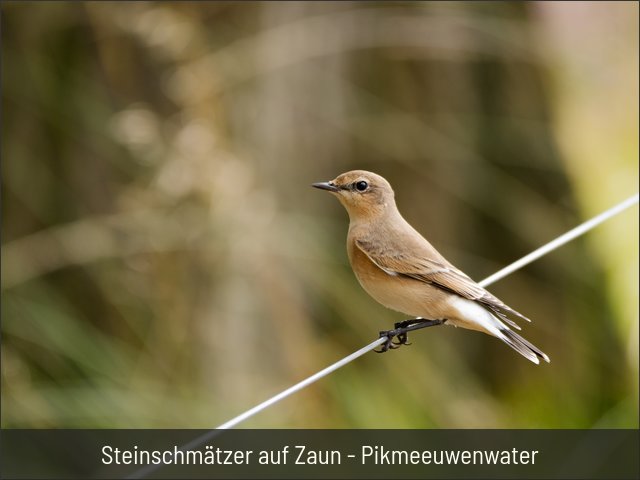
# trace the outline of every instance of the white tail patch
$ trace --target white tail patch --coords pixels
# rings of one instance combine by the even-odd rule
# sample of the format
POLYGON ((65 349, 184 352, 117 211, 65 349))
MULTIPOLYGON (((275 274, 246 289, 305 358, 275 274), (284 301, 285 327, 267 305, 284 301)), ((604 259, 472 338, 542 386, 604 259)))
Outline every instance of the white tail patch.
POLYGON ((452 295, 449 302, 450 306, 457 312, 457 318, 455 317, 448 319, 448 322, 458 326, 470 329, 482 331, 486 333, 501 338, 500 330, 508 327, 477 302, 456 295, 452 295))
POLYGON ((458 296, 452 296, 450 302, 451 307, 458 313, 457 318, 450 318, 447 323, 466 328, 481 331, 494 336, 498 338, 529 360, 539 365, 539 357, 547 362, 551 362, 546 354, 512 330, 504 323, 489 311, 478 303, 458 296))

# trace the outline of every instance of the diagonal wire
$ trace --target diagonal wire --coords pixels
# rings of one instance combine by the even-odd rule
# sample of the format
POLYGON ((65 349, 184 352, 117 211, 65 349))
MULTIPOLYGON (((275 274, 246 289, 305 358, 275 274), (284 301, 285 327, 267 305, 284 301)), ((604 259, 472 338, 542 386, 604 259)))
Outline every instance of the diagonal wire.
POLYGON ((636 194, 614 206, 602 213, 583 223, 539 248, 529 254, 481 281, 479 284, 484 287, 501 279, 552 251, 587 232, 596 226, 621 212, 639 202, 639 194, 636 194))
MULTIPOLYGON (((499 271, 479 282, 480 286, 485 287, 503 278, 517 270, 565 244, 619 213, 639 202, 639 194, 633 196, 574 228, 499 271)), ((217 429, 230 429, 263 410, 296 392, 308 386, 327 375, 374 349, 386 341, 386 338, 379 338, 366 346, 311 376, 228 421, 218 426, 217 429)))
MULTIPOLYGON (((364 347, 270 398, 202 435, 182 446, 179 450, 186 450, 194 448, 216 436, 223 430, 231 429, 242 422, 295 393, 303 389, 374 349, 386 341, 385 337, 380 337, 364 347)), ((603 222, 638 203, 640 194, 636 194, 574 228, 483 280, 478 282, 483 288, 507 276, 517 270, 589 231, 603 222)), ((126 478, 142 478, 156 469, 159 465, 149 465, 126 478)))

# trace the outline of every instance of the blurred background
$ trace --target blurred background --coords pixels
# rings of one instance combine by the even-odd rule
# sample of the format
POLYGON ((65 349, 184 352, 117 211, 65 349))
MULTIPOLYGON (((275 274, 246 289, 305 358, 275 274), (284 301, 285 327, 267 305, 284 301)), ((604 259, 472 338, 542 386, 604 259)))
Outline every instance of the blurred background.
MULTIPOLYGON (((334 198, 309 186, 351 169, 370 169, 391 180, 402 214, 456 265, 478 281, 638 190, 638 2, 373 3, 319 2, 212 3, 2 2, 2 427, 211 428, 367 344, 404 317, 377 304, 361 288, 350 270, 345 249, 348 216, 334 198)), ((492 286, 490 291, 534 321, 524 326, 523 335, 551 356, 551 365, 535 366, 492 337, 452 328, 430 329, 412 334, 413 345, 381 355, 371 353, 245 423, 244 427, 345 428, 573 428, 638 427, 638 208, 634 208, 492 286)))

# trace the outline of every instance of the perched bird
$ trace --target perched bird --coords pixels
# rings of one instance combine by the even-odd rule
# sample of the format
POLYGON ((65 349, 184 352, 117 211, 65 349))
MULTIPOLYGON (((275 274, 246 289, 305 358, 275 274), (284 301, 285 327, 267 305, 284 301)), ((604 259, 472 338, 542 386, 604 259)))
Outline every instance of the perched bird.
POLYGON ((496 337, 536 364, 542 359, 549 363, 549 357, 510 328, 521 329, 512 319, 530 320, 498 299, 449 262, 419 233, 403 218, 397 208, 392 187, 383 177, 367 171, 355 170, 340 175, 332 181, 312 184, 317 188, 332 192, 347 210, 350 221, 347 239, 348 257, 353 270, 362 287, 378 302, 389 308, 418 318, 396 323, 395 329, 380 332, 387 340, 380 351, 386 351, 395 345, 407 344, 407 332, 430 326, 445 324, 480 331, 496 337))

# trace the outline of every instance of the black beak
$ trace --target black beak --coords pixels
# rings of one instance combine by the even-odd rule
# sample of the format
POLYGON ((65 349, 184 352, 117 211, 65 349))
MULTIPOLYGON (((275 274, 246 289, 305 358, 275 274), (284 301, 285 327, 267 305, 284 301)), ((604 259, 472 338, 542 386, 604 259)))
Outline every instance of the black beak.
POLYGON ((341 189, 340 188, 336 186, 331 182, 318 182, 320 183, 316 183, 312 184, 312 186, 319 189, 326 190, 332 192, 337 192, 341 189))

